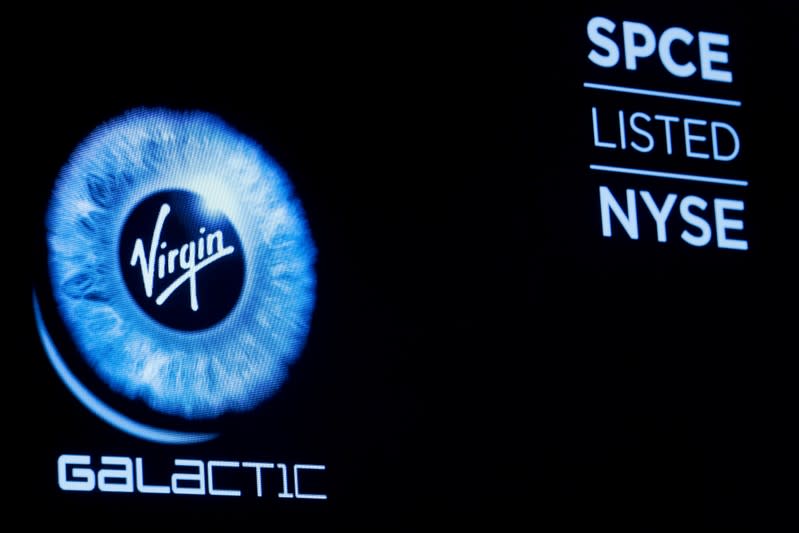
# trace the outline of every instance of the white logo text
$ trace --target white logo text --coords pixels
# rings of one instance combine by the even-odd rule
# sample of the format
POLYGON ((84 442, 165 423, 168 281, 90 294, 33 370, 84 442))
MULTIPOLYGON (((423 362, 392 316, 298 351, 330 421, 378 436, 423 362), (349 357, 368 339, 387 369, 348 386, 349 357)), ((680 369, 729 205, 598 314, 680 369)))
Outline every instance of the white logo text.
POLYGON ((231 254, 235 251, 233 246, 224 247, 221 229, 206 235, 206 227, 199 228, 200 237, 195 241, 191 241, 180 246, 159 254, 158 250, 166 250, 168 244, 161 240, 161 234, 165 221, 171 210, 170 204, 164 203, 160 208, 149 246, 149 253, 145 253, 145 245, 141 238, 136 239, 129 266, 140 265, 145 292, 148 298, 152 298, 157 261, 158 279, 162 279, 168 274, 173 274, 179 265, 182 273, 156 297, 156 304, 161 305, 185 282, 189 282, 191 309, 196 312, 199 308, 196 287, 196 277, 198 272, 210 264, 223 257, 231 254))

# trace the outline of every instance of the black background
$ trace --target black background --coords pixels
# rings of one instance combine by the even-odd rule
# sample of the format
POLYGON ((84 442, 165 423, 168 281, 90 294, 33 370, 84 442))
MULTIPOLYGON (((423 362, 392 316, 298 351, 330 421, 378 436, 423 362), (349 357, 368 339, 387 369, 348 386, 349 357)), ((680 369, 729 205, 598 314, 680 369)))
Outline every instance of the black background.
MULTIPOLYGON (((158 447, 122 434, 89 414, 64 388, 48 364, 34 327, 27 282, 13 301, 10 395, 12 462, 15 510, 24 504, 84 525, 182 523, 268 528, 316 526, 419 529, 429 523, 459 526, 486 519, 490 530, 604 527, 638 531, 682 529, 772 531, 795 525, 795 376, 794 271, 788 258, 796 241, 791 211, 795 114, 787 75, 796 56, 796 9, 761 2, 745 5, 658 3, 604 6, 599 2, 579 5, 436 8, 404 5, 271 8, 184 13, 140 12, 96 22, 75 13, 57 27, 33 31, 9 58, 13 147, 5 157, 14 163, 7 203, 24 210, 28 227, 7 226, 6 235, 23 236, 28 260, 20 279, 40 275, 42 215, 54 178, 74 147, 101 122, 140 105, 208 110, 255 139, 287 170, 305 207, 318 249, 318 299, 308 345, 279 394, 246 425, 207 445, 158 447), (594 15, 644 22, 661 31, 670 25, 729 34, 734 83, 720 89, 709 82, 673 79, 655 63, 640 72, 642 85, 742 99, 743 107, 732 115, 743 145, 733 172, 751 183, 744 193, 749 252, 690 247, 678 239, 658 244, 650 227, 639 241, 600 235, 598 185, 647 188, 654 194, 724 195, 725 189, 593 175, 586 166, 597 158, 591 143, 590 105, 602 101, 581 86, 592 79, 633 83, 639 73, 604 72, 589 63, 585 25, 594 15), (56 458, 63 453, 139 456, 167 465, 175 457, 325 464, 326 502, 64 493, 56 485, 56 458), (46 38, 49 44, 36 53, 29 43, 46 38)), ((643 101, 617 99, 632 110, 643 101)))

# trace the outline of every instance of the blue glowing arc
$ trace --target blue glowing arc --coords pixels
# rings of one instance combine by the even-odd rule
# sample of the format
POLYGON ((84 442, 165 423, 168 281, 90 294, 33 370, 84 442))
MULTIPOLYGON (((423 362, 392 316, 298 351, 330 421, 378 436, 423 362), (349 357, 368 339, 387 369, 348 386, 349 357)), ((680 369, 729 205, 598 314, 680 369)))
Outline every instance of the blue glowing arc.
POLYGON ((37 328, 44 348, 49 359, 58 376, 77 399, 87 408, 102 420, 122 431, 142 439, 164 444, 191 444, 205 442, 215 438, 219 435, 215 433, 183 432, 159 428, 137 422, 123 415, 106 404, 93 394, 87 388, 70 370, 54 343, 44 322, 37 297, 34 290, 33 303, 37 328))

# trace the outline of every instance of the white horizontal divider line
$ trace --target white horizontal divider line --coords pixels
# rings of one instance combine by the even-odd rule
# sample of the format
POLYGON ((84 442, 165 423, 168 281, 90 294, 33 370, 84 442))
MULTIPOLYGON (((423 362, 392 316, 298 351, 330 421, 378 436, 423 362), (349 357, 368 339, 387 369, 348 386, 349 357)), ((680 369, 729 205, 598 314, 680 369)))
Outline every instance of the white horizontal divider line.
POLYGON ((584 82, 583 87, 591 89, 620 92, 666 98, 677 99, 700 102, 719 105, 723 105, 735 107, 740 107, 742 104, 740 100, 736 100, 716 98, 694 95, 636 88, 614 85, 601 84, 589 82, 584 82))
POLYGON ((589 169, 597 171, 649 176, 681 180, 720 184, 747 187, 749 183, 745 180, 733 179, 678 173, 657 171, 605 165, 590 164, 589 169))

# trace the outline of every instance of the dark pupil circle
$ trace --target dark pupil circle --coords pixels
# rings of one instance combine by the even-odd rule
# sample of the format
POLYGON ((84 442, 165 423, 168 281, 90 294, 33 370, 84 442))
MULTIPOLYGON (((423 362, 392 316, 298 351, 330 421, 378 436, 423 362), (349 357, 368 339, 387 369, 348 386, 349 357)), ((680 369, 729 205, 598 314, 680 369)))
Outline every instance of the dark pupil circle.
POLYGON ((224 213, 208 208, 200 195, 184 190, 169 190, 156 193, 144 199, 132 210, 125 223, 120 237, 119 250, 120 267, 128 290, 140 307, 155 320, 172 328, 189 331, 205 329, 214 325, 226 317, 237 303, 243 286, 245 266, 242 246, 236 230, 224 213))

